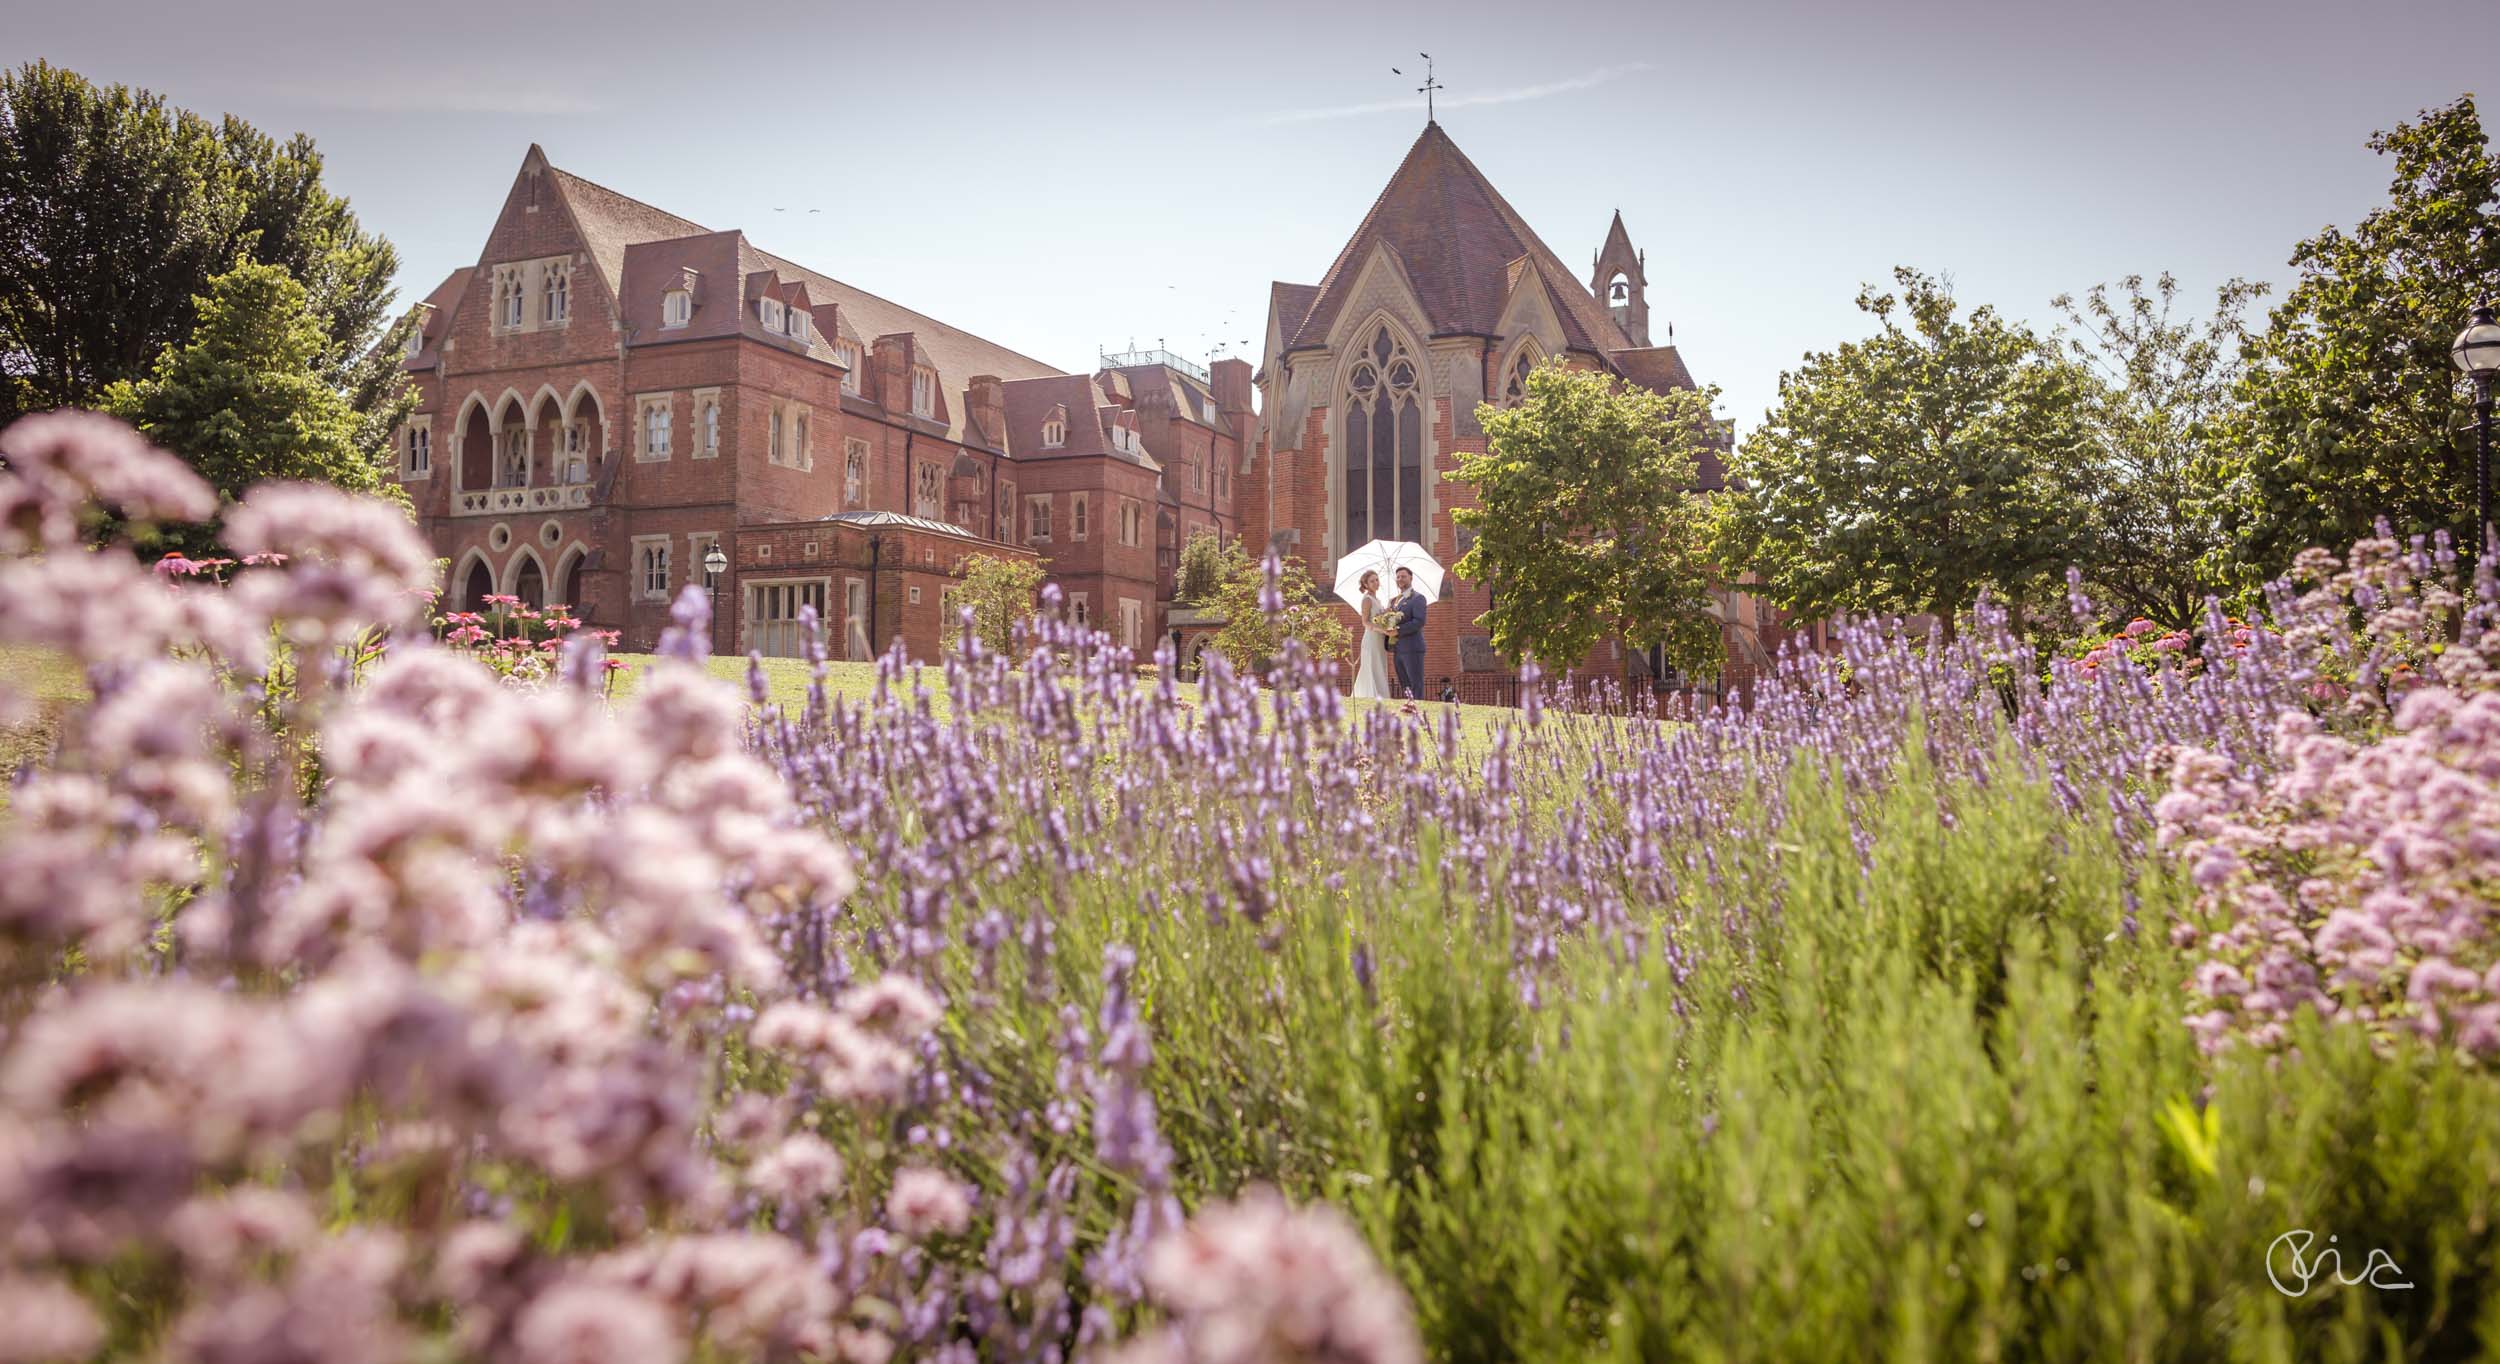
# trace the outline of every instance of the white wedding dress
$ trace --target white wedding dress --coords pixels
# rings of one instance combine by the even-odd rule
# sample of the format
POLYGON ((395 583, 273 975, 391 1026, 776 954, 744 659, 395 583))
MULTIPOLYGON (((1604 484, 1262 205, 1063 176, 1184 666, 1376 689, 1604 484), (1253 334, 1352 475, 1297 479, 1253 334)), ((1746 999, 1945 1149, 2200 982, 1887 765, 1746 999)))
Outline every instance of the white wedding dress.
POLYGON ((1355 698, 1386 700, 1391 698, 1385 636, 1369 623, 1384 609, 1375 594, 1364 594, 1361 607, 1364 623, 1358 645, 1358 663, 1352 694, 1355 698))

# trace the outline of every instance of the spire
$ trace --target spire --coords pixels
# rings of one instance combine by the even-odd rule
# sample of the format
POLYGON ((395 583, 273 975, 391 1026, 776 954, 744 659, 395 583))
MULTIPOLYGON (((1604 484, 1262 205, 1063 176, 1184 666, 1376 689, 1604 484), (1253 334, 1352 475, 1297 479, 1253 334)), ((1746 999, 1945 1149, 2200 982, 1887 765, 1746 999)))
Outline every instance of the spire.
POLYGON ((1591 292, 1635 346, 1648 347, 1648 311, 1645 299, 1645 258, 1632 245, 1619 209, 1615 212, 1597 257, 1590 283, 1591 292))

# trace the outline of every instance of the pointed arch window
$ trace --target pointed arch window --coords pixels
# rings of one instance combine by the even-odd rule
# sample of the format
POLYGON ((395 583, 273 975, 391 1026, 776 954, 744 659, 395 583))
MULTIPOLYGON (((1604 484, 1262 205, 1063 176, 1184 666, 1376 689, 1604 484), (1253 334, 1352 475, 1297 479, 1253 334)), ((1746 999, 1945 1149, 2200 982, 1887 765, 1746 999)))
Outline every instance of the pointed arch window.
POLYGON ((1424 414, 1419 365, 1384 325, 1359 353, 1350 369, 1344 405, 1343 550, 1350 550, 1374 538, 1421 541, 1423 532, 1422 450, 1424 414))
POLYGON ((1516 407, 1524 400, 1526 382, 1538 359, 1533 346, 1523 346, 1513 363, 1504 391, 1504 407, 1516 407))

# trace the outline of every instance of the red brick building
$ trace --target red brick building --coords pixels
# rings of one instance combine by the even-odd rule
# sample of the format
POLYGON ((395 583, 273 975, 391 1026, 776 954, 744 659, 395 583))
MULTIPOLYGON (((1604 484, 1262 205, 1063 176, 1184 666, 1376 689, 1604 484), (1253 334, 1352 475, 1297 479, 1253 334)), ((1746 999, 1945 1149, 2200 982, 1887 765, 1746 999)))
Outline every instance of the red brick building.
MULTIPOLYGON (((1583 285, 1436 123, 1429 124, 1318 285, 1273 284, 1258 389, 1259 418, 1238 479, 1245 539, 1301 557, 1327 591, 1340 554, 1373 538, 1415 540, 1448 566, 1468 547, 1450 513, 1473 502, 1467 486, 1443 481, 1461 452, 1485 449, 1478 404, 1515 402, 1526 370, 1552 356, 1659 390, 1694 387, 1676 347, 1651 344, 1643 255, 1634 250, 1618 213, 1583 285)), ((1454 581, 1427 618, 1425 679, 1430 691, 1450 677, 1466 700, 1507 699, 1513 674, 1474 621, 1490 604, 1483 585, 1454 581)), ((1767 661, 1781 628, 1768 605, 1732 592, 1719 603, 1730 658, 1721 686, 1742 687, 1767 661)), ((1573 672, 1639 681, 1658 671, 1615 641, 1601 646, 1573 672)), ((1700 471, 1704 488, 1716 488, 1724 472, 1713 459, 1700 471)))
POLYGON ((571 605, 592 626, 622 630, 625 649, 649 649, 687 583, 715 589, 717 649, 796 653, 800 609, 817 609, 838 657, 871 658, 899 637, 915 657, 935 657, 945 633, 944 597, 967 555, 1039 556, 1075 612, 1145 652, 1155 647, 1178 538, 1197 525, 1232 533, 1231 476, 1252 421, 1250 366, 1233 360, 1202 373, 1169 356, 1076 376, 761 250, 736 231, 714 231, 555 168, 532 146, 472 268, 457 271, 430 295, 405 367, 421 390, 421 408, 399 434, 400 476, 448 569, 447 593, 460 606, 494 592, 571 605), (702 566, 716 544, 730 565, 714 580, 702 566))

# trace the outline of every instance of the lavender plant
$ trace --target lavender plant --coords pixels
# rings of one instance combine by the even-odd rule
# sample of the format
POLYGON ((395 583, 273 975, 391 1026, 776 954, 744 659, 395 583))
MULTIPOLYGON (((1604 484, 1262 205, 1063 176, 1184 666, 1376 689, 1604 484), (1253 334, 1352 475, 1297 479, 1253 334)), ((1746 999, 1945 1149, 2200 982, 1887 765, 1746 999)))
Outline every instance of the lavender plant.
POLYGON ((1334 667, 1287 640, 1256 678, 1212 657, 1196 689, 1047 609, 995 650, 975 634, 933 671, 888 655, 863 705, 818 687, 787 711, 704 677, 705 598, 687 593, 650 676, 611 699, 602 638, 568 628, 551 666, 496 666, 485 620, 427 629, 435 564, 398 512, 313 488, 259 488, 224 519, 235 564, 156 574, 91 528, 213 511, 196 479, 110 422, 60 414, 0 432, 0 645, 50 651, 86 680, 49 761, 21 772, 0 823, 0 1306, 0 1357, 1364 1361, 1903 1353, 2007 1358, 2453 1355, 2500 1335, 2488 1225, 2500 1209, 2500 1136, 2479 1021, 2489 1000, 2490 563, 2466 571, 2439 542, 2309 559, 2250 622, 2215 619, 2177 645, 2044 658, 1984 601, 1953 635, 1860 621, 1830 657, 1788 657, 1743 710, 1660 714, 1635 697, 1527 682, 1519 716, 1471 742, 1454 711, 1345 706, 1334 667), (2286 1298, 2266 1281, 2268 1243, 2302 1225, 2389 1250, 2417 1289, 2286 1298))

